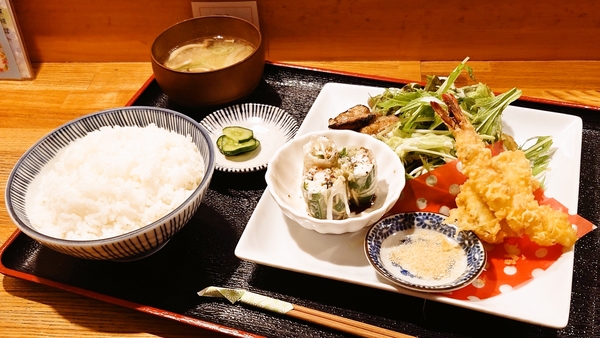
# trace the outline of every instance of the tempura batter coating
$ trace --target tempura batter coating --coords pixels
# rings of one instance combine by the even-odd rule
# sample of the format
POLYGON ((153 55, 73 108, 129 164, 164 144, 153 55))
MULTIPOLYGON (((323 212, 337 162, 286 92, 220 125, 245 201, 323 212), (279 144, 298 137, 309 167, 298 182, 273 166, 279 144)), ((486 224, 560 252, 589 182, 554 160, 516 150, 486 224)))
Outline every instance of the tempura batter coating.
POLYGON ((532 193, 539 187, 539 182, 533 178, 529 161, 521 150, 506 151, 496 156, 487 148, 471 124, 464 116, 454 96, 445 93, 442 98, 448 107, 448 111, 435 102, 431 102, 432 107, 447 125, 454 135, 457 156, 462 165, 462 172, 467 178, 456 198, 457 208, 450 211, 448 222, 455 222, 462 230, 472 230, 483 240, 490 243, 500 243, 507 237, 518 237, 525 234, 534 242, 542 246, 558 244, 568 247, 572 246, 576 240, 576 233, 568 219, 568 215, 544 205, 540 206, 532 193))

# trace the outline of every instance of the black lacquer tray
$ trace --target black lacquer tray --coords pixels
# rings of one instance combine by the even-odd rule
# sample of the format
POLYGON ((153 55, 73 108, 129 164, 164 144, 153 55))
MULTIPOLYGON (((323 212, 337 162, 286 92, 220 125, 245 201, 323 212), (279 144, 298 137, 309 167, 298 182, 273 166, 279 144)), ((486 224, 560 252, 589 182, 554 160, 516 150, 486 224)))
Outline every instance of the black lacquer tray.
MULTIPOLYGON (((342 333, 245 306, 197 296, 198 290, 211 285, 245 289, 301 305, 421 337, 587 337, 600 335, 599 231, 593 231, 576 243, 570 318, 567 327, 557 330, 413 297, 255 264, 238 259, 234 254, 235 247, 266 186, 263 171, 249 173, 226 173, 216 171, 204 201, 190 223, 159 252, 142 260, 127 263, 82 260, 61 254, 44 247, 18 231, 2 246, 0 273, 44 284, 156 315, 236 336, 253 335, 276 337, 342 337, 342 333)), ((389 79, 375 78, 267 63, 262 82, 252 95, 243 101, 278 106, 294 116, 300 125, 324 84, 332 82, 396 88, 403 84, 389 79)), ((584 123, 578 211, 580 215, 595 224, 600 224, 600 160, 595 154, 600 145, 600 109, 549 101, 521 98, 515 105, 580 116, 584 123)), ((171 103, 151 77, 131 100, 128 105, 165 107, 179 111, 199 120, 219 106, 205 111, 185 109, 171 103)))

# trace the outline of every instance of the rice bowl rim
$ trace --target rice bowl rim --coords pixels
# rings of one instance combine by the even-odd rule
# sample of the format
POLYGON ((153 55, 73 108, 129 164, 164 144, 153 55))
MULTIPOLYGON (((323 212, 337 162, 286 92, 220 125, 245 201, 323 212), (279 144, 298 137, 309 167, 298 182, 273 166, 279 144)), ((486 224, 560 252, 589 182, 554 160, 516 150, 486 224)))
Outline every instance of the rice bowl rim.
MULTIPOLYGON (((215 166, 215 158, 214 149, 208 132, 197 121, 186 115, 176 111, 164 108, 149 106, 130 106, 126 107, 109 109, 84 115, 65 123, 51 131, 42 137, 29 148, 19 159, 15 164, 8 177, 5 189, 5 202, 9 216, 20 231, 33 238, 41 241, 50 242, 61 245, 71 245, 75 244, 84 247, 88 247, 122 241, 148 231, 159 226, 172 217, 177 214, 194 200, 207 186, 212 178, 215 166), (137 229, 118 235, 106 238, 79 240, 58 238, 43 234, 32 227, 26 224, 15 214, 12 199, 10 196, 10 188, 18 171, 26 158, 43 143, 55 133, 67 127, 97 116, 114 114, 118 112, 134 110, 158 111, 175 116, 189 123, 199 131, 207 145, 208 151, 208 163, 205 163, 204 175, 199 184, 189 197, 174 209, 162 217, 151 223, 145 225, 137 229)), ((96 129, 87 132, 84 136, 72 139, 67 144, 88 135, 90 132, 100 130, 96 129)), ((57 153, 65 147, 61 147, 44 165, 44 166, 54 159, 57 153)), ((124 125, 141 127, 139 124, 134 123, 124 125)), ((176 133, 182 135, 176 131, 165 127, 160 127, 176 133)), ((39 173, 38 171, 32 180, 27 184, 27 188, 39 173)), ((115 125, 107 125, 102 126, 114 127, 115 125)), ((155 122, 149 121, 148 125, 155 122)), ((199 147, 195 143, 197 150, 199 147)))

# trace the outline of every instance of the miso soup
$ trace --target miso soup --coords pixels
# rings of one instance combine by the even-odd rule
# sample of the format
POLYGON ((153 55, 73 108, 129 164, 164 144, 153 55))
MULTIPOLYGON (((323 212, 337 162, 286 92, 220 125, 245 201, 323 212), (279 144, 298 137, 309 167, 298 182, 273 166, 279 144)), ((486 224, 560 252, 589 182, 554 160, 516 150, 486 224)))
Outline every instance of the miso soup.
POLYGON ((172 50, 164 63, 165 66, 174 70, 186 72, 205 72, 227 67, 236 63, 251 55, 255 48, 255 46, 244 39, 218 36, 219 37, 206 37, 193 40, 186 43, 172 50))

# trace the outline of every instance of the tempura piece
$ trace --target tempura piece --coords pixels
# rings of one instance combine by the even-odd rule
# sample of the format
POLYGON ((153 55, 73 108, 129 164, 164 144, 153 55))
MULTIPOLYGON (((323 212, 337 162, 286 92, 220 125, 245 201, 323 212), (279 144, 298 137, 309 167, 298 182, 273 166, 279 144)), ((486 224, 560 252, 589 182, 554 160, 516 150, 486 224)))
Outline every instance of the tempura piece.
POLYGON ((448 112, 437 102, 432 101, 431 105, 455 136, 455 144, 457 156, 462 165, 462 172, 467 178, 456 198, 457 208, 450 211, 447 222, 455 222, 460 229, 473 231, 483 240, 490 243, 500 243, 507 237, 518 237, 525 234, 534 242, 542 246, 560 244, 566 247, 572 246, 576 240, 576 232, 568 219, 568 215, 545 205, 539 205, 533 193, 539 186, 539 182, 533 178, 530 164, 521 150, 505 151, 494 157, 464 115, 455 97, 450 94, 443 94, 443 100, 448 107, 448 112))

